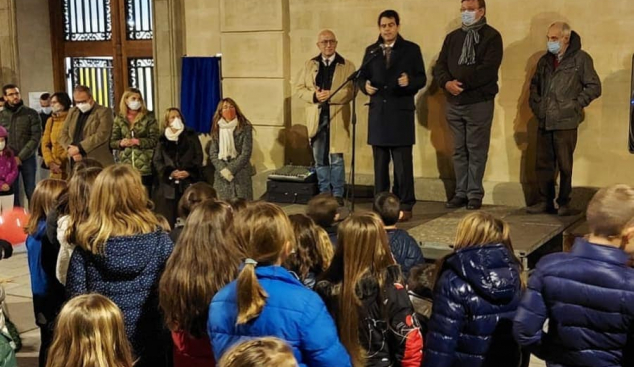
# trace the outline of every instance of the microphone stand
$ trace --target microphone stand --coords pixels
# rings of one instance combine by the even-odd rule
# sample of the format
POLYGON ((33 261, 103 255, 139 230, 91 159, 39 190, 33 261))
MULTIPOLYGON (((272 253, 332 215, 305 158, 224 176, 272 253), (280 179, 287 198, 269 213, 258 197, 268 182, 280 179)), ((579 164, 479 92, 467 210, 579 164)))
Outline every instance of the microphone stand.
MULTIPOLYGON (((335 95, 349 83, 353 82, 353 93, 351 117, 352 131, 352 139, 351 170, 351 211, 354 212, 355 206, 355 183, 356 149, 356 129, 357 121, 356 102, 357 86, 356 82, 360 76, 363 69, 379 54, 383 47, 377 47, 370 51, 367 58, 358 69, 348 76, 345 82, 343 83, 330 94, 329 98, 324 101, 320 104, 321 108, 329 108, 329 103, 333 97, 335 95)), ((324 127, 324 125, 320 125, 315 135, 318 135, 324 127)), ((330 124, 330 118, 328 123, 330 124)))

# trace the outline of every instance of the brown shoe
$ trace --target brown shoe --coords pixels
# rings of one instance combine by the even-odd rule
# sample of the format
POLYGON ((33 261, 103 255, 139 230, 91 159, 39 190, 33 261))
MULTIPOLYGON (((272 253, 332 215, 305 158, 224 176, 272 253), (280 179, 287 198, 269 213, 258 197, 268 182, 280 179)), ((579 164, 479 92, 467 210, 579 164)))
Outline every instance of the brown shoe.
POLYGON ((400 219, 399 218, 399 222, 406 222, 412 219, 412 211, 402 211, 402 215, 400 219))

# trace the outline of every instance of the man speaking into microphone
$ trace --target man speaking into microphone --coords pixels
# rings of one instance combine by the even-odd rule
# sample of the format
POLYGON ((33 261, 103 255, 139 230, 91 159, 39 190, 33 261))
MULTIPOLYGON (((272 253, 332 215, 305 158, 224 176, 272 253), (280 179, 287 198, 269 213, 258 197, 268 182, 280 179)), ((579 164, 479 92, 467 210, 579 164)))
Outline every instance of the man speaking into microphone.
POLYGON ((426 85, 426 76, 422 54, 418 45, 399 36, 400 18, 395 10, 385 10, 379 15, 378 24, 380 34, 377 41, 366 48, 363 65, 358 81, 359 89, 370 97, 368 143, 373 149, 375 185, 375 193, 390 191, 389 164, 391 158, 394 166, 394 175, 393 193, 400 199, 402 215, 401 221, 411 220, 413 207, 416 202, 414 188, 412 148, 415 143, 415 106, 414 95, 426 85))

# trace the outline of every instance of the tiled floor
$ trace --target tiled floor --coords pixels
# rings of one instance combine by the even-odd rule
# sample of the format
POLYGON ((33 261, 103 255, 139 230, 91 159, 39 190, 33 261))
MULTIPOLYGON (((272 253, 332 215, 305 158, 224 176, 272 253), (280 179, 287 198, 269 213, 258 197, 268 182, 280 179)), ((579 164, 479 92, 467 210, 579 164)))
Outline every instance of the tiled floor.
MULTIPOLYGON (((30 280, 29 276, 26 253, 16 253, 12 258, 0 261, 0 281, 4 285, 7 295, 7 301, 11 318, 18 328, 21 334, 23 342, 23 348, 18 355, 18 365, 21 367, 37 367, 38 363, 39 337, 39 331, 34 322, 33 310, 31 300, 30 280)), ((546 367, 543 362, 533 357, 531 361, 530 367, 546 367)), ((17 250, 23 252, 23 248, 17 250)))

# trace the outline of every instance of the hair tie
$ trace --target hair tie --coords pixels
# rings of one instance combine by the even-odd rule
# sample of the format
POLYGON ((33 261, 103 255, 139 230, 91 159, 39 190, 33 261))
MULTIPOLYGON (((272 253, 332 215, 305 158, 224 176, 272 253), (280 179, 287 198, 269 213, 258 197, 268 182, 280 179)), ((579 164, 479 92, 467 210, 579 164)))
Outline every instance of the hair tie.
POLYGON ((253 265, 254 267, 257 266, 258 262, 253 259, 249 258, 247 258, 247 260, 246 258, 244 262, 246 266, 247 265, 253 265))

